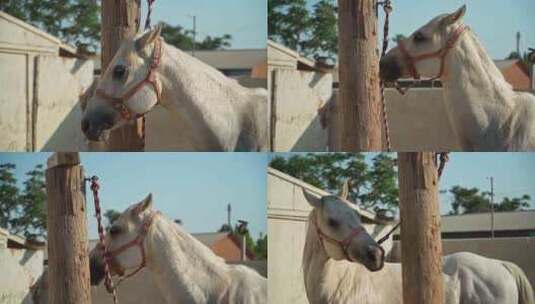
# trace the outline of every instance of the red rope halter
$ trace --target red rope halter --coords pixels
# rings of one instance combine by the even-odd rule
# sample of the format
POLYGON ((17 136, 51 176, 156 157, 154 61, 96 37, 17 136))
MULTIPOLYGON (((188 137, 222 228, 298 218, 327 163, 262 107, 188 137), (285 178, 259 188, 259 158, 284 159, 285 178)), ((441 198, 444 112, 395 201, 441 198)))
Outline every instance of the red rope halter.
POLYGON ((440 58, 440 69, 438 75, 430 80, 435 80, 439 78, 444 74, 445 68, 445 60, 448 53, 452 49, 459 38, 469 27, 464 25, 463 25, 456 28, 453 33, 442 48, 436 51, 413 56, 409 54, 403 41, 404 40, 399 41, 398 45, 401 52, 411 74, 414 79, 420 79, 420 76, 417 70, 415 65, 417 62, 433 58, 440 58))

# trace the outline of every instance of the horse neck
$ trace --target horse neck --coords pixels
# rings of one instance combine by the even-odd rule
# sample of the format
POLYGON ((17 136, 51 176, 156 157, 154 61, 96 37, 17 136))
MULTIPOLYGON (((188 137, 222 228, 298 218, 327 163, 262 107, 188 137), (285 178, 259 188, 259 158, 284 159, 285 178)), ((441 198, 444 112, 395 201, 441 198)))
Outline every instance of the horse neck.
POLYGON ((381 292, 378 290, 374 290, 373 279, 370 272, 365 269, 361 264, 344 261, 336 261, 329 258, 318 235, 312 220, 316 215, 316 210, 314 209, 309 216, 307 232, 303 254, 303 268, 306 292, 310 303, 343 303, 347 302, 358 303, 379 303, 377 297, 381 292))
POLYGON ((226 289, 229 280, 227 276, 227 266, 222 259, 176 224, 160 215, 155 220, 147 237, 147 268, 152 271, 168 301, 175 303, 179 301, 187 303, 203 303, 216 300, 219 294, 226 289))
POLYGON ((170 45, 164 43, 161 65, 159 69, 162 85, 162 105, 171 111, 177 119, 185 123, 184 125, 196 140, 198 145, 203 145, 200 149, 225 150, 233 150, 238 136, 237 131, 241 123, 242 115, 246 110, 248 98, 242 98, 246 89, 242 87, 234 80, 227 77, 212 67, 182 51, 170 45))
POLYGON ((466 135, 472 138, 483 138, 489 135, 484 133, 490 127, 503 125, 513 108, 513 90, 485 51, 475 35, 469 30, 461 36, 456 48, 452 49, 446 60, 446 75, 442 76, 446 106, 450 112, 451 122, 456 132, 473 132, 466 135))

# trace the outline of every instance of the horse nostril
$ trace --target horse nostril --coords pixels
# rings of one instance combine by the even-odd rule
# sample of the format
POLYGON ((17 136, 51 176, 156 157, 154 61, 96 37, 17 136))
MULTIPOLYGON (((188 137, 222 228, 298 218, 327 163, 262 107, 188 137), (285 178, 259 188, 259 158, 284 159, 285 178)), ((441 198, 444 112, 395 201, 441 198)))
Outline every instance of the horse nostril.
POLYGON ((84 118, 83 120, 82 118, 81 124, 81 128, 84 133, 89 129, 90 125, 88 120, 84 118))

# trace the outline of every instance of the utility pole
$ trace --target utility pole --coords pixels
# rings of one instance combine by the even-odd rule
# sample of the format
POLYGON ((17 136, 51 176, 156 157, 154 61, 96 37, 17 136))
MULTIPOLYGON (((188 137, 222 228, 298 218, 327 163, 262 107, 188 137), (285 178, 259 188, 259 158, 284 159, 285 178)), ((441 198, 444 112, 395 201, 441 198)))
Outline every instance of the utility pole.
POLYGON ((403 303, 420 304, 444 304, 444 292, 442 274, 442 248, 440 228, 440 218, 438 196, 438 177, 437 170, 434 160, 434 152, 409 152, 405 153, 398 153, 399 171, 400 204, 402 264, 403 303))
POLYGON ((337 111, 340 133, 337 144, 340 150, 349 152, 360 151, 378 151, 383 150, 383 134, 382 111, 379 86, 379 74, 377 44, 377 28, 376 1, 364 0, 338 0, 338 25, 339 33, 338 37, 339 77, 340 81, 339 100, 337 111))
POLYGON ((495 236, 495 228, 494 209, 494 181, 493 177, 490 178, 491 188, 491 203, 490 207, 491 211, 491 238, 494 238, 495 236))
POLYGON ((195 15, 191 15, 191 16, 193 20, 193 41, 192 52, 192 56, 195 56, 196 46, 196 32, 197 34, 196 27, 196 17, 195 15))
POLYGON ((520 52, 520 42, 521 34, 518 30, 517 32, 516 37, 516 51, 520 59, 522 59, 522 56, 520 52))
POLYGON ((229 228, 232 229, 231 222, 231 205, 230 202, 227 206, 227 223, 229 228))
MULTIPOLYGON (((139 0, 126 0, 124 1, 101 1, 101 18, 102 22, 101 29, 101 57, 102 71, 104 71, 120 46, 122 40, 126 37, 135 35, 139 27, 141 5, 139 0)), ((144 151, 143 126, 142 118, 138 118, 134 123, 126 125, 111 132, 108 147, 110 151, 144 151)))

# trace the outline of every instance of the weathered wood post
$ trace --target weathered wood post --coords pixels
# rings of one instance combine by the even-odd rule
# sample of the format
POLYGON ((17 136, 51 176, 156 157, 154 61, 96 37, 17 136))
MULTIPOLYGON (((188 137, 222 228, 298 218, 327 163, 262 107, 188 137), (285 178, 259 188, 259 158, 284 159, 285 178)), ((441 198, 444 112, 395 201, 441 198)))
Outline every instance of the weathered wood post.
POLYGON ((379 95, 378 56, 376 48, 377 34, 376 1, 364 0, 338 0, 338 11, 339 17, 338 26, 339 32, 338 37, 339 80, 340 84, 338 109, 337 109, 339 125, 338 145, 340 151, 378 151, 383 149, 382 122, 380 97, 379 95))
MULTIPOLYGON (((102 71, 104 71, 118 49, 122 39, 128 36, 136 34, 140 20, 140 0, 112 0, 108 1, 101 1, 101 18, 102 22, 101 33, 101 49, 102 71)), ((142 135, 142 119, 140 118, 133 124, 129 124, 111 132, 108 147, 109 151, 143 151, 144 145, 142 135)))
POLYGON ((49 263, 48 272, 49 291, 48 296, 48 303, 75 304, 91 304, 89 264, 87 234, 86 210, 85 199, 83 192, 84 174, 83 169, 80 165, 79 153, 54 153, 48 160, 46 175, 47 209, 48 259, 49 263))
POLYGON ((438 180, 437 169, 434 162, 434 152, 412 152, 410 153, 398 153, 400 198, 401 236, 402 251, 401 256, 403 287, 403 302, 418 304, 440 304, 444 303, 442 272, 442 248, 440 230, 440 216, 438 198, 438 180))

